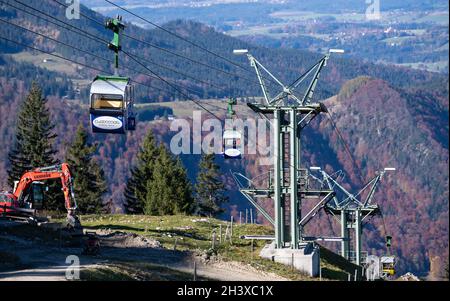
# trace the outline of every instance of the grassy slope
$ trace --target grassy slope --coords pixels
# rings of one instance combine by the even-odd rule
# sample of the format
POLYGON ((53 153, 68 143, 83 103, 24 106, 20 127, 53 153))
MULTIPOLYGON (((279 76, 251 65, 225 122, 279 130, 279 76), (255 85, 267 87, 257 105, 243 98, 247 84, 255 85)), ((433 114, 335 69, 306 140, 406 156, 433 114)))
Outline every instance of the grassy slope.
MULTIPOLYGON (((232 242, 225 242, 219 243, 219 229, 222 224, 222 235, 226 232, 227 222, 211 218, 204 220, 198 217, 190 216, 153 216, 131 215, 88 215, 80 217, 84 227, 92 229, 107 229, 137 233, 160 241, 163 247, 173 249, 176 240, 178 250, 189 250, 201 254, 212 248, 211 235, 215 229, 217 234, 217 240, 215 250, 222 260, 229 261, 235 261, 247 264, 267 272, 272 272, 289 279, 296 280, 315 280, 284 265, 259 258, 259 252, 264 245, 266 241, 254 241, 254 251, 251 250, 251 241, 240 239, 241 235, 256 234, 273 234, 272 230, 267 226, 252 224, 243 225, 235 224, 233 228, 233 235, 232 242)), ((321 248, 321 257, 322 275, 324 279, 334 279, 347 280, 347 273, 353 273, 356 267, 325 248, 321 248)), ((97 271, 91 274, 90 278, 98 279, 104 271, 97 271)))

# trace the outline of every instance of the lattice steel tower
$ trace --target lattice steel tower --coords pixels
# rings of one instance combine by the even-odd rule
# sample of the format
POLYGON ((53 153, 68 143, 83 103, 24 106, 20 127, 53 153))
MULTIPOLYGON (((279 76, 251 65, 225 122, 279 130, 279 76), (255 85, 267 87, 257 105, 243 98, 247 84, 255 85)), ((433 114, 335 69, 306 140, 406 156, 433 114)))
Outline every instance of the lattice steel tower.
POLYGON ((331 50, 316 63, 290 85, 285 85, 277 78, 246 50, 235 50, 234 54, 246 54, 252 67, 255 69, 264 98, 263 103, 247 103, 253 111, 264 115, 270 121, 268 115, 273 117, 271 122, 274 137, 273 170, 273 175, 269 175, 269 183, 268 187, 257 188, 252 185, 245 185, 238 181, 242 193, 275 228, 275 248, 280 249, 285 248, 298 249, 304 241, 303 228, 311 219, 334 195, 333 189, 317 190, 308 189, 308 170, 301 167, 301 150, 300 137, 303 129, 319 114, 327 111, 325 106, 321 103, 313 103, 312 98, 322 69, 326 64, 332 52, 344 52, 340 50, 331 50), (268 198, 272 198, 274 205, 274 218, 256 202, 257 198, 268 198), (320 200, 308 214, 302 215, 302 201, 306 198, 319 198, 320 200), (282 90, 273 98, 268 91, 266 81, 267 77, 263 76, 263 72, 269 76, 271 81, 280 86, 282 90), (303 82, 308 85, 302 97, 295 96, 295 89, 303 82), (305 80, 314 74, 309 83, 305 80))

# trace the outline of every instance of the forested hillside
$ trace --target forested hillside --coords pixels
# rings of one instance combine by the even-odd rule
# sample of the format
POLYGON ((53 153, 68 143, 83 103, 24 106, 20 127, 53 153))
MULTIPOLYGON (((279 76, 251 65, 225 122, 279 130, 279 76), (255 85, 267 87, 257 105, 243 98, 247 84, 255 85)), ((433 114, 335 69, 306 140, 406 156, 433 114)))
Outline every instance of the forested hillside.
MULTIPOLYGON (((375 199, 382 205, 387 231, 394 236, 394 251, 400 258, 400 271, 411 271, 424 275, 429 271, 431 259, 439 255, 442 265, 448 254, 448 79, 442 76, 420 71, 370 64, 333 56, 324 72, 316 92, 317 99, 324 99, 349 146, 358 166, 352 162, 326 118, 315 119, 306 132, 303 143, 304 163, 323 166, 330 170, 345 169, 348 187, 355 189, 361 185, 358 175, 360 169, 365 180, 372 177, 376 170, 388 166, 397 167, 397 171, 386 179, 375 199)), ((219 69, 224 73, 132 40, 125 38, 123 48, 130 52, 207 82, 206 84, 150 63, 146 65, 169 80, 193 90, 188 93, 195 98, 238 96, 251 97, 260 95, 259 87, 245 57, 232 56, 232 49, 249 48, 253 54, 284 80, 288 82, 294 79, 316 61, 321 55, 297 50, 272 50, 253 46, 216 32, 200 23, 177 21, 164 26, 169 29, 244 66, 248 72, 157 29, 148 31, 129 25, 125 31, 132 36, 219 69)), ((6 188, 8 154, 13 143, 17 111, 34 79, 41 85, 56 125, 58 158, 63 158, 80 122, 88 126, 86 84, 97 72, 81 66, 76 72, 62 73, 36 67, 28 63, 22 63, 26 49, 0 39, 0 135, 2 143, 0 151, 0 188, 6 188), (77 86, 82 90, 80 94, 75 93, 77 86)), ((123 191, 139 145, 148 129, 154 131, 156 138, 168 144, 173 133, 169 131, 170 122, 164 121, 151 121, 153 116, 169 112, 161 102, 159 109, 141 108, 137 130, 125 136, 103 135, 91 135, 90 139, 100 143, 96 156, 105 172, 109 187, 107 198, 111 197, 118 211, 122 209, 123 191)), ((1 3, 0 18, 39 32, 103 57, 112 58, 105 45, 24 13, 1 3)), ((109 63, 26 32, 10 25, 0 26, 0 36, 55 53, 100 69, 109 69, 109 63)), ((249 206, 237 191, 228 171, 245 171, 255 176, 260 170, 253 155, 240 161, 226 162, 218 158, 231 199, 227 207, 234 213, 249 206)), ((135 80, 164 90, 141 87, 138 96, 138 102, 160 102, 184 97, 156 79, 124 69, 122 73, 131 75, 135 80)), ((110 40, 108 33, 99 24, 84 19, 68 21, 64 16, 64 10, 52 0, 42 1, 33 0, 25 3, 104 39, 110 40)), ((374 219, 366 232, 365 245, 370 253, 382 250, 384 230, 380 219, 374 219)), ((199 156, 181 156, 191 179, 195 181, 199 156)), ((331 230, 327 217, 323 216, 308 231, 331 230)), ((125 66, 149 72, 121 56, 125 66)), ((82 11, 100 21, 102 17, 89 11, 82 11)), ((8 1, 21 9, 30 11, 14 1, 8 1)), ((339 229, 334 222, 334 232, 339 229)))
MULTIPOLYGON (((327 120, 314 124, 312 132, 323 136, 344 170, 349 172, 351 186, 359 182, 357 169, 361 169, 363 178, 367 181, 374 176, 376 171, 393 165, 397 170, 385 177, 375 199, 381 205, 386 227, 385 231, 380 218, 373 220, 376 231, 366 231, 367 243, 373 251, 378 248, 382 238, 377 236, 386 232, 394 237, 396 247, 401 255, 410 258, 409 268, 414 264, 414 269, 421 270, 428 269, 427 259, 439 256, 442 264, 448 256, 448 232, 448 105, 440 107, 439 102, 447 100, 436 95, 432 101, 423 98, 421 102, 410 102, 417 94, 412 95, 406 92, 400 92, 384 81, 377 79, 368 79, 353 90, 352 85, 357 85, 358 79, 346 83, 338 96, 325 101, 344 137, 349 142, 351 153, 355 156, 357 167, 352 163, 327 120), (445 139, 441 135, 442 131, 447 133, 445 139), (427 110, 431 115, 422 114, 427 110), (445 253, 440 254, 437 250, 441 250, 445 253)), ((329 152, 327 149, 327 156, 320 158, 321 165, 326 164, 329 152)), ((400 267, 405 268, 406 262, 400 262, 400 267)), ((317 149, 314 153, 324 153, 317 149)))

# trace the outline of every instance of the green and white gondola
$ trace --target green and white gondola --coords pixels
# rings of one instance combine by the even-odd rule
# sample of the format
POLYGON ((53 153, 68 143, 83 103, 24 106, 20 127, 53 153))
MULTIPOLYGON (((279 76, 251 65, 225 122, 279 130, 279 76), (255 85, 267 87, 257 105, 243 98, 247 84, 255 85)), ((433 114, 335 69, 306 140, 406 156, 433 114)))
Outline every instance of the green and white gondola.
POLYGON ((135 116, 133 110, 134 90, 128 77, 110 76, 102 76, 98 75, 92 82, 90 92, 90 122, 93 133, 106 133, 123 134, 127 131, 131 131, 135 130, 136 122, 135 116))

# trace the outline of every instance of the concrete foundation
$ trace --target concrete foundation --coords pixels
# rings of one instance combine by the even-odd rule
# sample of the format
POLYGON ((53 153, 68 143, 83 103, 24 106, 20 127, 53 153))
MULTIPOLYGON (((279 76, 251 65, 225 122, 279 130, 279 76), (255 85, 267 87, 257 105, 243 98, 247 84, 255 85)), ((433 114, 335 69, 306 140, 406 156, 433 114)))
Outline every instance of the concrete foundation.
POLYGON ((290 266, 294 265, 294 268, 307 274, 310 276, 315 277, 319 276, 320 264, 320 256, 319 247, 311 243, 301 245, 299 249, 292 249, 288 248, 276 249, 275 246, 275 242, 267 245, 261 250, 260 255, 261 257, 290 266))

